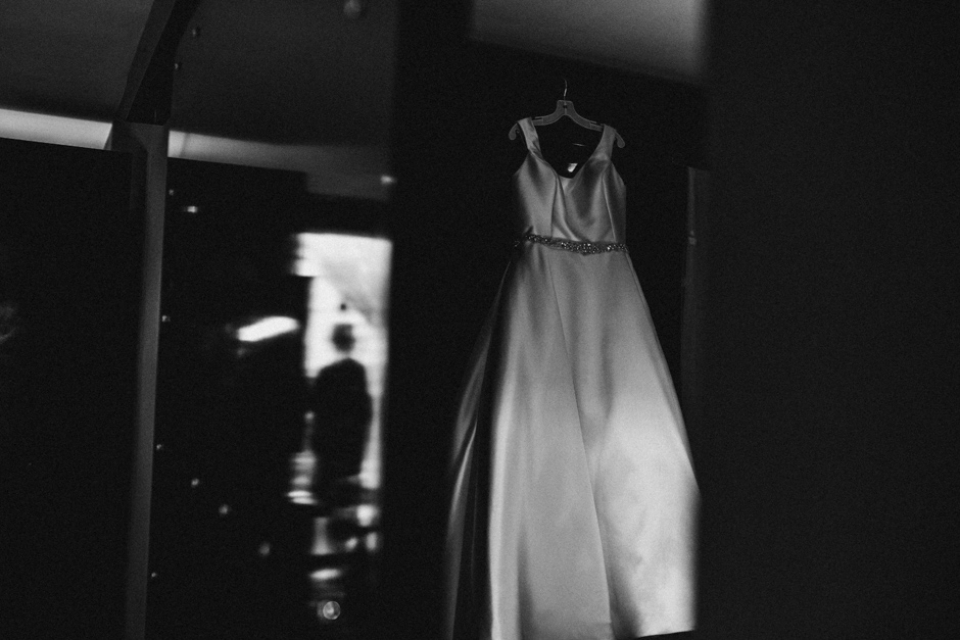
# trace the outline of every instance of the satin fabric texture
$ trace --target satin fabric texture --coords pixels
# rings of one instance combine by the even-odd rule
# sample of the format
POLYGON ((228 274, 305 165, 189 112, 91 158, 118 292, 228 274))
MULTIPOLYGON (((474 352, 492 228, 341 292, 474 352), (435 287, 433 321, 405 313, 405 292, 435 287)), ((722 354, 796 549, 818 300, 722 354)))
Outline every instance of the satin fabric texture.
MULTIPOLYGON (((618 640, 694 629, 696 523, 699 495, 679 404, 639 282, 626 251, 608 251, 587 255, 530 242, 518 243, 471 359, 455 426, 445 573, 446 612, 444 637, 449 640, 618 640)), ((520 232, 579 242, 624 243, 626 189, 610 158, 616 131, 605 125, 595 151, 573 176, 560 176, 542 156, 535 126, 527 119, 519 121, 528 145, 528 156, 514 175, 520 232)))

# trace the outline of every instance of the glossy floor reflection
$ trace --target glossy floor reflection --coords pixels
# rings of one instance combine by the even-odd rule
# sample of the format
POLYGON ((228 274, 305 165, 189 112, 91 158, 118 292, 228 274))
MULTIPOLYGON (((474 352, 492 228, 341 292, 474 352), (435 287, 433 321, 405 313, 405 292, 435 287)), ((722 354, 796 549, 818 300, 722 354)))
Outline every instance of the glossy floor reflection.
POLYGON ((305 564, 308 571, 310 590, 309 606, 315 613, 319 631, 324 638, 354 637, 368 627, 366 618, 372 617, 371 603, 376 577, 374 560, 380 546, 379 509, 376 491, 362 488, 359 476, 350 478, 339 486, 332 501, 326 503, 311 490, 318 471, 318 457, 308 445, 310 433, 309 426, 304 448, 292 458, 290 501, 301 510, 310 514, 312 534, 305 564))

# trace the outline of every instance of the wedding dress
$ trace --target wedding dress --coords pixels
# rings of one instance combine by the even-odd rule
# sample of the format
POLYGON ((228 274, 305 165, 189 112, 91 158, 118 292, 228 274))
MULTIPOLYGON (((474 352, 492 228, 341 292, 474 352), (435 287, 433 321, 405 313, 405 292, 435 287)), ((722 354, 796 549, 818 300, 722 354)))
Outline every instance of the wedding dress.
POLYGON ((536 129, 529 118, 519 121, 529 149, 526 159, 514 175, 518 213, 523 231, 477 345, 463 392, 455 429, 452 489, 446 550, 446 638, 461 640, 616 640, 689 630, 694 627, 696 518, 699 495, 679 405, 651 318, 625 246, 625 187, 610 158, 616 131, 605 125, 596 149, 572 176, 562 176, 543 158, 536 129))

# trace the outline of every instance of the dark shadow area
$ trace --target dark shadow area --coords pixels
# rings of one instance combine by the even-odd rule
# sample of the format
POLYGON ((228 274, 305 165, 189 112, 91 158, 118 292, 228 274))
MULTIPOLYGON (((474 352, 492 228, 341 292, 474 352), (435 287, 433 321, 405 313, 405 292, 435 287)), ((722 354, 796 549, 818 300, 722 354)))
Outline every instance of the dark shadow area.
POLYGON ((142 234, 139 220, 129 213, 130 157, 124 154, 0 140, 0 401, 0 473, 3 497, 0 536, 4 582, 0 637, 27 638, 76 636, 120 639, 122 633, 130 489, 132 435, 135 427, 136 362, 140 305, 142 234))
POLYGON ((958 375, 958 204, 956 111, 946 96, 957 96, 956 60, 952 55, 957 8, 943 4, 908 7, 888 5, 866 12, 849 2, 799 8, 737 0, 715 4, 712 29, 712 123, 715 170, 710 214, 702 231, 704 315, 701 331, 704 406, 703 425, 715 445, 700 467, 704 492, 702 606, 703 636, 730 639, 888 638, 895 639, 953 637, 959 624, 955 606, 957 473, 958 375))

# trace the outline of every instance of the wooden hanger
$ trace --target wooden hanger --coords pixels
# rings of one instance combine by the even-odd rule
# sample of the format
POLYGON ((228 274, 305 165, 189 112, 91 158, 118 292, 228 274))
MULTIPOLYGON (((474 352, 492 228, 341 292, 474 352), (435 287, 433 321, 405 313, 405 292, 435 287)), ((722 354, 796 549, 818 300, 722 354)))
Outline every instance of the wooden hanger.
MULTIPOLYGON (((566 79, 564 79, 564 89, 563 98, 557 101, 554 111, 549 114, 532 118, 532 125, 537 126, 543 126, 552 124, 564 117, 568 117, 581 127, 596 131, 603 131, 603 125, 581 116, 576 110, 573 102, 566 99, 568 87, 566 79)), ((510 140, 515 140, 520 131, 520 123, 514 123, 509 132, 508 136, 510 140)), ((617 146, 621 148, 625 147, 625 142, 618 132, 616 138, 617 146)))

